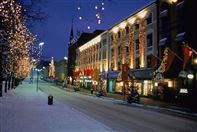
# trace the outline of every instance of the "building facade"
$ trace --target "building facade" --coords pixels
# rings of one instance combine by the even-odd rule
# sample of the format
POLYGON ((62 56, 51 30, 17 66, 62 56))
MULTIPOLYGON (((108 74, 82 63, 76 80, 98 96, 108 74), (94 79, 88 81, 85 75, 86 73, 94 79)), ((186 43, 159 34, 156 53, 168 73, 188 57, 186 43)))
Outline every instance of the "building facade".
POLYGON ((100 35, 94 38, 86 43, 82 46, 78 48, 77 57, 78 66, 75 68, 83 74, 80 75, 86 75, 85 70, 90 71, 90 78, 96 76, 96 79, 90 79, 92 80, 91 84, 98 84, 102 83, 102 89, 107 92, 111 92, 122 93, 123 87, 123 83, 122 79, 117 77, 121 74, 122 64, 127 64, 129 68, 129 74, 134 78, 129 78, 127 85, 135 85, 138 89, 141 95, 148 96, 153 88, 152 75, 152 56, 157 54, 157 34, 156 25, 157 17, 156 4, 152 3, 122 21, 100 35), (134 84, 130 84, 132 79, 134 79, 134 84))
POLYGON ((81 46, 86 43, 86 42, 90 40, 96 36, 103 32, 103 30, 96 30, 92 33, 81 33, 80 36, 76 37, 78 38, 72 38, 74 39, 70 40, 68 48, 68 82, 69 84, 73 84, 74 79, 75 81, 74 76, 76 75, 74 75, 76 63, 76 52, 77 48, 81 46))
POLYGON ((75 70, 76 68, 76 73, 78 73, 78 80, 82 86, 83 83, 84 85, 84 87, 91 88, 93 84, 94 85, 96 85, 100 82, 98 82, 101 75, 101 73, 107 72, 108 70, 108 47, 107 43, 108 37, 108 32, 106 31, 102 33, 89 41, 82 46, 78 48, 77 53, 77 64, 75 70))
MULTIPOLYGON (((159 37, 158 42, 159 46, 158 48, 159 54, 159 58, 163 61, 158 64, 160 64, 157 70, 158 75, 163 79, 159 79, 160 84, 160 92, 161 90, 163 95, 162 98, 168 101, 173 100, 177 100, 187 105, 191 103, 191 100, 196 100, 195 94, 197 94, 196 85, 197 81, 196 76, 196 65, 195 60, 197 55, 196 38, 197 32, 195 28, 196 26, 196 17, 191 13, 196 11, 195 5, 195 1, 191 0, 157 0, 158 9, 157 7, 158 15, 158 33, 159 37), (187 78, 191 75, 192 78, 187 78), (164 61, 166 58, 166 62, 164 61)), ((197 106, 196 103, 192 103, 190 106, 194 105, 197 106)))
POLYGON ((196 10, 194 0, 156 0, 156 1, 148 5, 129 16, 129 17, 114 25, 103 33, 88 41, 77 49, 77 64, 75 68, 76 74, 81 85, 83 85, 85 81, 89 83, 89 87, 93 86, 98 87, 102 87, 103 91, 114 93, 122 93, 127 92, 127 88, 132 85, 137 88, 141 96, 150 96, 158 99, 172 102, 172 101, 189 104, 191 106, 197 106, 192 100, 196 100, 197 89, 196 68, 197 70, 196 33, 196 20, 192 12, 196 10), (125 64, 128 68, 128 78, 125 83, 122 78, 122 70, 125 64))
POLYGON ((57 77, 57 81, 62 82, 66 79, 64 78, 67 78, 67 60, 63 59, 59 61, 55 64, 55 76, 57 77))
POLYGON ((123 21, 112 27, 109 32, 109 43, 110 47, 109 54, 110 52, 109 61, 110 73, 108 74, 109 84, 108 82, 109 92, 114 86, 114 92, 118 92, 123 93, 123 81, 117 77, 118 73, 120 76, 122 69, 122 64, 127 64, 129 68, 129 75, 128 86, 133 85, 138 88, 139 93, 142 95, 147 96, 152 93, 153 85, 152 79, 153 63, 152 57, 157 55, 157 20, 156 3, 151 3, 153 4, 148 5, 135 13, 123 21))

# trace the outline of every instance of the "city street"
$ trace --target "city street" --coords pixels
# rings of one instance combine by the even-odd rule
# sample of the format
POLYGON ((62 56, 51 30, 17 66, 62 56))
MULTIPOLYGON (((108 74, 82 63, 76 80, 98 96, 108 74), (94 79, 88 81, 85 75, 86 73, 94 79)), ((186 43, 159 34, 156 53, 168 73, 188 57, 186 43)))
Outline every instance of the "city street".
POLYGON ((145 132, 172 131, 197 132, 197 35, 196 28, 197 19, 193 13, 197 11, 195 0, 50 0, 46 2, 45 0, 0 0, 0 132, 131 132, 136 131, 145 132))
POLYGON ((87 95, 71 91, 61 89, 55 86, 48 83, 43 83, 39 85, 40 90, 48 94, 52 94, 55 98, 63 103, 67 106, 74 108, 81 112, 113 129, 115 131, 171 131, 195 131, 197 128, 197 124, 193 119, 193 121, 188 119, 156 112, 138 107, 135 105, 129 105, 126 103, 120 100, 115 100, 104 98, 100 98, 95 96, 87 95))

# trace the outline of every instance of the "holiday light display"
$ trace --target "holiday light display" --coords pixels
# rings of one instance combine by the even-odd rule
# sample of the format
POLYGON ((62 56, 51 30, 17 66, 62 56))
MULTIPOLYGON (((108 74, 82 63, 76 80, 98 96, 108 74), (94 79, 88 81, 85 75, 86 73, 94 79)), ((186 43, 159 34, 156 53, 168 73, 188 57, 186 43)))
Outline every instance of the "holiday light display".
POLYGON ((1 22, 5 27, 4 29, 7 35, 6 38, 8 42, 9 52, 8 57, 7 55, 8 61, 8 68, 7 66, 8 71, 16 73, 16 76, 22 76, 22 77, 27 75, 27 72, 29 68, 30 62, 29 53, 29 49, 31 45, 32 45, 36 38, 36 36, 32 35, 32 34, 25 25, 25 21, 22 15, 23 10, 20 4, 15 2, 14 0, 4 0, 0 2, 0 16, 2 17, 2 21, 1 22), (20 69, 20 73, 19 71, 20 69))
POLYGON ((118 61, 117 51, 118 47, 117 49, 118 45, 118 44, 117 40, 118 42, 117 37, 118 37, 117 33, 113 33, 113 47, 114 51, 113 55, 114 53, 113 64, 113 70, 115 70, 116 72, 117 68, 117 59, 118 61))
POLYGON ((54 60, 52 56, 50 65, 49 70, 49 76, 50 78, 54 78, 55 76, 55 69, 54 60))
POLYGON ((139 29, 140 27, 139 32, 139 43, 140 41, 139 45, 140 57, 140 67, 143 68, 145 67, 145 38, 146 40, 145 36, 146 34, 144 33, 146 33, 145 29, 146 25, 146 23, 144 19, 142 19, 139 25, 139 29))
POLYGON ((129 59, 130 57, 129 66, 132 70, 134 67, 134 58, 135 58, 134 54, 135 56, 134 51, 134 28, 135 27, 131 26, 129 28, 129 39, 130 37, 129 42, 129 59))
POLYGON ((125 29, 124 28, 125 27, 121 28, 120 33, 120 38, 121 52, 121 58, 122 64, 125 64, 125 56, 126 58, 125 53, 125 29))

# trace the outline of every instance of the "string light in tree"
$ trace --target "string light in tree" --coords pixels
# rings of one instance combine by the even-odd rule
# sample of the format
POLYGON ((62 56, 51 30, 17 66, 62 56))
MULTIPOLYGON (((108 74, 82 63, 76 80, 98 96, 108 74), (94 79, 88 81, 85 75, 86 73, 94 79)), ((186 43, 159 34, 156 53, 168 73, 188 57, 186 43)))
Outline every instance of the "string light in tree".
POLYGON ((27 75, 25 74, 29 66, 29 62, 28 64, 29 58, 29 48, 31 44, 35 41, 36 37, 33 35, 31 33, 27 28, 25 25, 25 21, 22 16, 22 8, 19 3, 17 3, 13 0, 5 0, 1 2, 0 3, 0 16, 2 16, 2 24, 6 26, 5 31, 8 35, 8 37, 6 38, 9 44, 9 53, 7 59, 8 57, 8 71, 16 73, 21 76, 19 73, 24 73, 24 76, 27 75), (19 71, 20 68, 20 72, 19 71), (22 72, 21 70, 22 68, 22 72))

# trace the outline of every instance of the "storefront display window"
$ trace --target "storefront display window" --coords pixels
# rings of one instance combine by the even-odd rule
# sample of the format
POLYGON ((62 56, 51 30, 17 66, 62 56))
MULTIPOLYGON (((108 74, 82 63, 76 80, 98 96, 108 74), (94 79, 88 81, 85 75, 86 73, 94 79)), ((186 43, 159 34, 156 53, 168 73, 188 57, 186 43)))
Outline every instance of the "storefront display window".
POLYGON ((148 95, 152 95, 152 91, 153 87, 152 82, 151 80, 144 80, 143 93, 143 95, 148 96, 148 95))
POLYGON ((122 91, 123 86, 123 82, 116 82, 116 85, 115 92, 121 93, 122 91))

